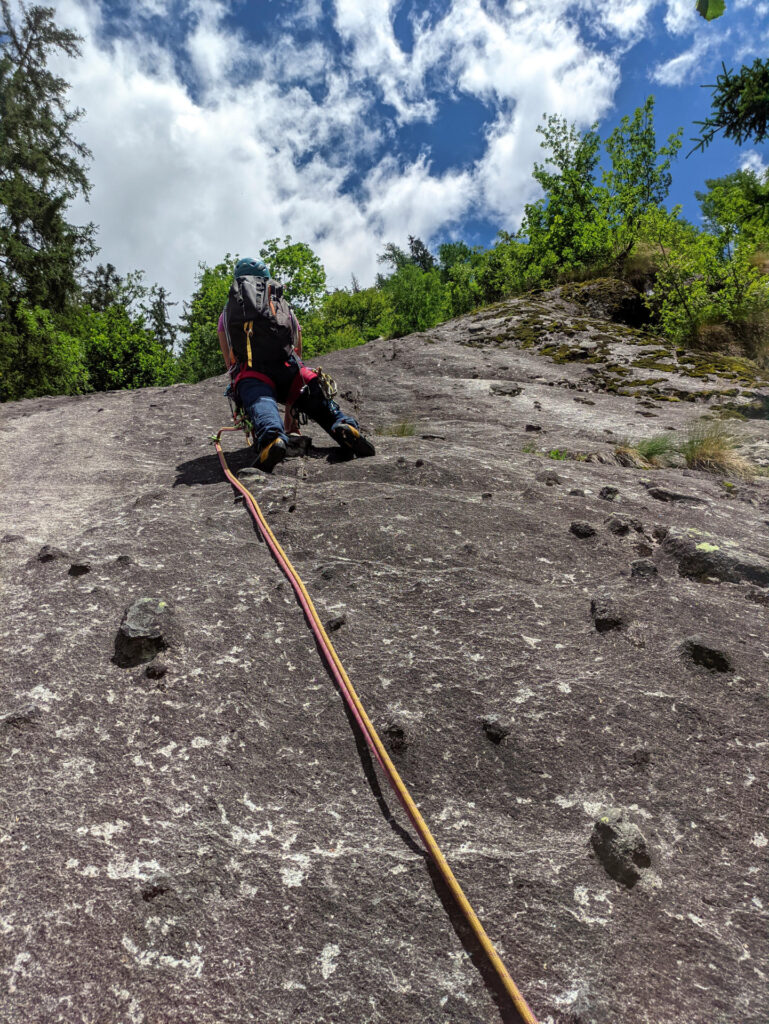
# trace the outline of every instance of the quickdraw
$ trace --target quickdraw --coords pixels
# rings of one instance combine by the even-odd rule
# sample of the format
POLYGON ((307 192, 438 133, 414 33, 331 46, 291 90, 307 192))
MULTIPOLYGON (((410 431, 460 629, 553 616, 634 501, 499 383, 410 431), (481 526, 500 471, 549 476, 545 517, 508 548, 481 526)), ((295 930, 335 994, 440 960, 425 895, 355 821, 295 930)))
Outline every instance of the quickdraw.
POLYGON ((318 366, 315 371, 322 391, 326 399, 331 400, 337 395, 338 391, 337 385, 333 378, 322 370, 322 367, 318 366))

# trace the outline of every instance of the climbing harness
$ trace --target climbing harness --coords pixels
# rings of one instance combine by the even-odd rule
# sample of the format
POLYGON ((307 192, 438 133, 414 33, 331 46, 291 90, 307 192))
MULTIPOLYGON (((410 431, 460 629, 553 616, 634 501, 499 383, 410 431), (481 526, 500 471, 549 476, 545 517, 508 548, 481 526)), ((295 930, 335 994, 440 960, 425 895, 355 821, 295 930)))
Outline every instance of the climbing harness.
POLYGON ((215 447, 225 475, 234 488, 241 493, 262 537, 281 570, 289 581, 305 614, 323 658, 372 752, 386 775, 399 800, 436 865, 459 907, 494 968, 524 1024, 537 1024, 536 1019, 503 963, 476 914, 456 879, 450 867, 395 767, 361 702, 323 626, 317 611, 304 584, 273 533, 253 495, 230 471, 221 444, 221 434, 242 429, 236 425, 222 428, 210 438, 215 447))
POLYGON ((245 434, 247 443, 250 447, 254 445, 254 428, 253 423, 238 400, 232 384, 229 384, 224 393, 228 400, 233 421, 236 429, 242 429, 245 434))

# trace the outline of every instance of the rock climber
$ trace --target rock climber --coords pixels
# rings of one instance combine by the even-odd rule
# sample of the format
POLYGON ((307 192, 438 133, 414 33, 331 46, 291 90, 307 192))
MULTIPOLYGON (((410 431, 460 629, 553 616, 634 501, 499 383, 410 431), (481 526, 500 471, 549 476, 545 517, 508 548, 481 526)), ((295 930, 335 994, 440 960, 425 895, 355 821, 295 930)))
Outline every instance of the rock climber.
POLYGON ((356 419, 343 412, 328 394, 319 375, 301 362, 301 327, 283 295, 283 285, 271 278, 269 269, 263 261, 247 257, 237 260, 229 296, 218 322, 218 337, 225 364, 231 376, 235 397, 253 423, 255 443, 258 453, 256 465, 268 473, 286 457, 289 442, 288 431, 298 428, 298 418, 303 415, 318 423, 341 447, 360 457, 375 455, 375 448, 362 433, 356 419), (281 420, 277 405, 278 400, 286 406, 285 420, 281 420))

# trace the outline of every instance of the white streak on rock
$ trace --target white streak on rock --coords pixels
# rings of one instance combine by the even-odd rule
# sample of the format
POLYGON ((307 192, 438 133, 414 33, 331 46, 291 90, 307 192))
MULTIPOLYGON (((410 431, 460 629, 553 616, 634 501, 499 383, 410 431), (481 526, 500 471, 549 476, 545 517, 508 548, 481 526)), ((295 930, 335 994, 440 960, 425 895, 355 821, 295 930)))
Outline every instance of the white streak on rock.
POLYGON ((336 971, 337 967, 335 961, 339 954, 341 948, 336 944, 327 944, 323 949, 319 957, 321 973, 325 981, 336 971))

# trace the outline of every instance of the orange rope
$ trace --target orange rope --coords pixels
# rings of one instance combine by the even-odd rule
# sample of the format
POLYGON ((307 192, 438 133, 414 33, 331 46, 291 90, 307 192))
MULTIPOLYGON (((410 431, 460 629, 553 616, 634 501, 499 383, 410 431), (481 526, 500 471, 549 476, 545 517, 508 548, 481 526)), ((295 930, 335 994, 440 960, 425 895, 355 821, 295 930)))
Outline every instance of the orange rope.
POLYGON ((262 536, 295 591, 324 657, 367 741, 384 771, 419 835, 428 850, 457 903, 496 971, 524 1024, 537 1024, 536 1019, 506 968, 455 877, 450 867, 390 758, 363 706, 321 622, 307 589, 270 528, 255 498, 229 470, 220 442, 222 432, 241 429, 237 427, 225 427, 212 436, 224 473, 232 485, 242 494, 262 536))

